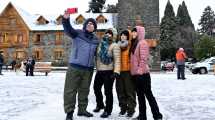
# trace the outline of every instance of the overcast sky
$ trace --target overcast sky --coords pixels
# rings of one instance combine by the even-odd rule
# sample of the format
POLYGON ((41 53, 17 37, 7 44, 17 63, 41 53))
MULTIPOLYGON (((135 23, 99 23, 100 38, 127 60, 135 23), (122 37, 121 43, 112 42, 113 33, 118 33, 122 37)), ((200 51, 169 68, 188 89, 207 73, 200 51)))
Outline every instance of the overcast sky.
MULTIPOLYGON (((88 10, 88 2, 91 0, 10 0, 15 3, 20 7, 32 14, 37 14, 35 13, 42 14, 62 14, 65 9, 71 7, 77 7, 79 8, 79 12, 84 12, 88 10)), ((196 28, 197 26, 203 11, 206 6, 210 5, 215 12, 215 0, 184 0, 187 6, 192 20, 195 25, 196 28)), ((162 18, 166 4, 168 0, 159 0, 160 2, 160 18, 162 18)), ((170 1, 173 5, 176 14, 177 9, 179 4, 181 4, 183 0, 170 0, 170 1)), ((106 0, 106 3, 113 3, 111 4, 118 2, 118 0, 106 0)), ((2 0, 0 0, 0 1, 4 1, 2 0)))

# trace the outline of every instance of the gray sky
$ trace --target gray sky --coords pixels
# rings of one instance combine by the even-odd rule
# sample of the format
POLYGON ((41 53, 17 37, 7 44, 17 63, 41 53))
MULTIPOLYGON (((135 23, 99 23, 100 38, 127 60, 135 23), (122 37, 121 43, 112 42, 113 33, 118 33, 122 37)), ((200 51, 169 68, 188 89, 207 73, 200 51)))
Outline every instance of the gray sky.
MULTIPOLYGON (((65 9, 71 7, 75 7, 79 8, 79 12, 84 12, 88 10, 88 2, 91 0, 10 0, 15 3, 20 7, 32 14, 38 13, 39 14, 62 14, 65 9)), ((196 28, 197 26, 203 11, 206 6, 210 5, 215 12, 215 0, 184 0, 187 6, 192 20, 195 25, 196 28)), ((166 4, 168 0, 159 0, 160 2, 160 20, 163 16, 163 15, 166 4)), ((170 0, 170 1, 173 5, 176 14, 177 9, 179 4, 181 4, 183 0, 170 0)), ((114 3, 118 2, 118 0, 106 0, 107 3, 114 3)), ((2 0, 0 0, 0 1, 4 1, 2 0)))

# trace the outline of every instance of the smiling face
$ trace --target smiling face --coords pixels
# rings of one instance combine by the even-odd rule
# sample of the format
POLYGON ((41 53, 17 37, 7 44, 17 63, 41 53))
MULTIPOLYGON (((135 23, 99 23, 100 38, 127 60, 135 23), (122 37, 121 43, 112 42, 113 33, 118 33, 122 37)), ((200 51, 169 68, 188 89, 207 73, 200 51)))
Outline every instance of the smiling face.
POLYGON ((137 33, 138 32, 134 31, 132 33, 132 39, 136 39, 137 37, 137 33))
POLYGON ((86 26, 86 30, 89 32, 94 32, 95 28, 94 29, 94 24, 92 22, 88 22, 86 26))
POLYGON ((121 40, 127 40, 127 36, 123 34, 121 36, 121 40))

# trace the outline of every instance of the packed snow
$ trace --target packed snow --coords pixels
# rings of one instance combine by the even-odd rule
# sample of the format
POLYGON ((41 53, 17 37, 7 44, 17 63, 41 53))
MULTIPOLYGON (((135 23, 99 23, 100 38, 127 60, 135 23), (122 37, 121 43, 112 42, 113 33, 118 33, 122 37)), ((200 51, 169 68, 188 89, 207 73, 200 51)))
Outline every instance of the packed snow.
MULTIPOLYGON (((47 77, 42 73, 35 73, 35 76, 31 77, 26 77, 22 71, 18 72, 8 71, 3 71, 4 76, 0 76, 0 120, 65 120, 65 114, 63 108, 63 93, 65 77, 65 71, 53 71, 47 77)), ((186 72, 186 80, 176 80, 176 72, 159 72, 155 73, 151 72, 152 80, 152 90, 157 100, 160 110, 164 117, 164 120, 215 120, 215 77, 212 73, 204 75, 194 75, 189 72, 186 72)), ((114 87, 114 106, 112 114, 109 118, 104 120, 127 120, 128 118, 120 116, 118 114, 120 110, 118 106, 118 101, 114 87)), ((93 83, 92 81, 91 87, 91 91, 89 96, 89 100, 88 111, 92 112, 95 107, 95 98, 92 87, 93 83)), ((100 116, 102 112, 98 113, 94 113, 94 117, 90 118, 80 117, 77 116, 77 111, 75 111, 74 116, 74 120, 102 120, 100 116)), ((152 116, 149 105, 147 111, 148 120, 153 120, 152 116)), ((135 115, 132 117, 136 117, 138 114, 138 107, 137 105, 135 115)))

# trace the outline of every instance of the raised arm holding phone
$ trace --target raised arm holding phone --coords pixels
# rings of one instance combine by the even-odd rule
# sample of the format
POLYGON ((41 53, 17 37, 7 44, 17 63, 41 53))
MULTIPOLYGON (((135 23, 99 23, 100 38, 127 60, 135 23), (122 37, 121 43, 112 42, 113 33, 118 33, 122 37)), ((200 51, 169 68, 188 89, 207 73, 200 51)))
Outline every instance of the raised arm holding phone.
POLYGON ((69 64, 66 76, 64 91, 64 108, 66 115, 67 113, 66 120, 73 120, 73 114, 75 109, 76 101, 76 96, 78 93, 78 111, 77 115, 80 116, 91 117, 94 115, 87 111, 89 89, 93 73, 95 55, 96 49, 99 43, 98 39, 94 33, 96 31, 97 27, 96 21, 92 18, 87 19, 83 25, 83 29, 81 30, 77 30, 72 27, 70 23, 70 14, 73 14, 77 12, 77 9, 67 9, 64 14, 62 23, 63 23, 64 32, 72 39, 71 52, 69 60, 69 64))

